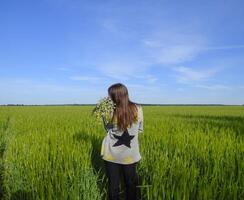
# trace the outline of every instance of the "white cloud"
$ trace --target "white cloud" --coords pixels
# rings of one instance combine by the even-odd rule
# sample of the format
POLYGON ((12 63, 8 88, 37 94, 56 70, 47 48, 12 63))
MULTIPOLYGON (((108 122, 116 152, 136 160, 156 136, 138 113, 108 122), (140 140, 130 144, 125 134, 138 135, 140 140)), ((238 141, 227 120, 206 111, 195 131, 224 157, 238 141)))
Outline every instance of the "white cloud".
POLYGON ((173 45, 175 46, 171 46, 164 48, 160 49, 157 53, 156 51, 154 56, 156 64, 157 63, 164 64, 174 64, 183 63, 183 62, 192 60, 199 52, 199 47, 195 46, 188 45, 173 45))
POLYGON ((201 34, 193 33, 184 33, 179 30, 163 30, 159 31, 155 31, 151 36, 145 38, 140 41, 146 49, 146 51, 150 56, 152 64, 153 63, 168 65, 181 64, 185 62, 194 60, 197 56, 210 50, 224 50, 239 49, 244 48, 244 45, 240 44, 241 45, 210 45, 210 41, 205 37, 201 34))
POLYGON ((179 67, 175 67, 171 68, 176 72, 176 75, 174 75, 177 79, 177 81, 181 83, 185 83, 193 81, 199 81, 206 80, 213 76, 217 73, 219 69, 215 68, 211 69, 207 69, 195 70, 188 67, 181 66, 179 67))
POLYGON ((207 40, 202 35, 196 34, 185 33, 175 30, 164 30, 158 31, 153 33, 150 37, 145 38, 141 40, 142 43, 147 50, 146 50, 151 57, 152 58, 152 62, 160 64, 177 64, 194 59, 202 50, 207 44, 207 40))
POLYGON ((101 55, 96 55, 95 59, 89 63, 93 66, 105 76, 121 81, 128 81, 138 77, 138 73, 146 81, 149 83, 155 83, 159 80, 156 76, 152 77, 147 76, 148 69, 155 67, 155 65, 159 65, 173 69, 176 73, 175 77, 177 78, 178 82, 182 82, 206 80, 214 76, 219 69, 193 69, 185 67, 174 67, 189 61, 194 61, 200 54, 206 52, 204 51, 219 49, 242 48, 243 45, 209 46, 209 40, 203 34, 195 32, 190 32, 183 27, 167 29, 155 27, 151 30, 146 31, 143 37, 138 31, 137 34, 138 38, 134 38, 135 35, 127 33, 134 30, 126 30, 129 28, 124 25, 120 19, 116 18, 103 18, 100 20, 100 24, 107 32, 116 33, 116 38, 119 39, 118 44, 123 45, 118 47, 118 49, 115 48, 112 52, 104 50, 101 55), (127 46, 126 42, 132 41, 131 48, 124 52, 124 47, 122 41, 124 41, 127 46), (122 35, 126 35, 135 40, 123 40, 122 35))

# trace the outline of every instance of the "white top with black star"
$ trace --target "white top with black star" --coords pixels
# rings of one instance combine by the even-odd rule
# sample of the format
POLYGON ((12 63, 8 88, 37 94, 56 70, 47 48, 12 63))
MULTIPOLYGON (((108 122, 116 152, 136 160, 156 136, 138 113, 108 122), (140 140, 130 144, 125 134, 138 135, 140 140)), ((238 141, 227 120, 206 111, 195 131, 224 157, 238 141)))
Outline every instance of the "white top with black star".
POLYGON ((138 112, 138 121, 133 123, 131 127, 127 128, 124 132, 118 129, 116 124, 111 124, 107 125, 104 120, 103 124, 107 134, 104 138, 102 142, 101 153, 102 159, 112 162, 123 164, 131 164, 137 162, 141 159, 140 150, 139 152, 138 134, 143 132, 143 113, 142 106, 137 104, 138 112))

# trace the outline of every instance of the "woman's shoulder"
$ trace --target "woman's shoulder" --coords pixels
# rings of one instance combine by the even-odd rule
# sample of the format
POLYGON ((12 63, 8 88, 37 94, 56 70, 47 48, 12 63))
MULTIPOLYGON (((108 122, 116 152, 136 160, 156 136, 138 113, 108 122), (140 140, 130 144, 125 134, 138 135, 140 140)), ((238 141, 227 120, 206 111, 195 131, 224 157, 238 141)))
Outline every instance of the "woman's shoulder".
POLYGON ((136 107, 140 110, 142 110, 142 105, 141 104, 135 103, 136 107))
POLYGON ((138 115, 141 120, 143 113, 142 105, 140 104, 136 104, 138 111, 138 115))

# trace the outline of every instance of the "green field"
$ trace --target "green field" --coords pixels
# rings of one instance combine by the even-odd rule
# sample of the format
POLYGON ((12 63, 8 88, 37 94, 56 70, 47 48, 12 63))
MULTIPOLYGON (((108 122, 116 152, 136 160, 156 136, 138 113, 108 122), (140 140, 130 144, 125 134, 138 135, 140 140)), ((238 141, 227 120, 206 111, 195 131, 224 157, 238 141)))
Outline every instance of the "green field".
MULTIPOLYGON (((139 136, 140 150, 142 158, 137 168, 140 184, 138 188, 142 199, 159 200, 167 199, 182 200, 190 199, 194 200, 203 199, 209 200, 216 199, 244 199, 244 106, 143 106, 144 116, 144 132, 139 136)), ((106 133, 101 125, 96 124, 90 114, 93 106, 1 106, 0 111, 0 194, 3 199, 53 199, 88 200, 107 199, 107 181, 104 171, 103 161, 100 157, 101 142, 106 133)), ((123 184, 120 193, 124 195, 123 184)))

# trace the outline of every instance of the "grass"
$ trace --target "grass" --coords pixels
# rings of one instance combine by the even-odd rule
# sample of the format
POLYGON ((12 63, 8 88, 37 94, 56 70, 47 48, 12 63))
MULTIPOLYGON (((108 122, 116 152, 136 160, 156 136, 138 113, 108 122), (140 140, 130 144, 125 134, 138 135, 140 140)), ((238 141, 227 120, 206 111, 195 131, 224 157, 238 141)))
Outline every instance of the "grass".
MULTIPOLYGON (((165 199, 183 200, 190 199, 244 199, 244 143, 243 139, 244 131, 244 107, 236 106, 143 106, 144 116, 144 132, 139 135, 140 151, 142 158, 137 167, 139 178, 138 191, 142 199, 158 200, 165 199)), ((35 106, 11 107, 1 106, 0 112, 0 196, 4 199, 75 199, 86 200, 107 199, 107 180, 102 160, 100 156, 101 142, 106 133, 101 125, 95 123, 90 113, 93 108, 92 106, 35 106)), ((120 191, 124 197, 123 184, 120 191)))

